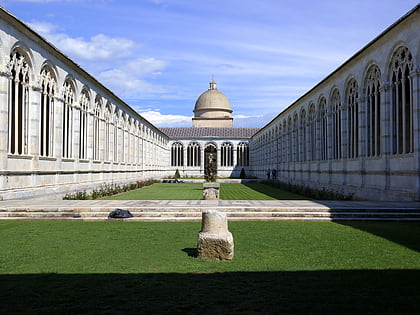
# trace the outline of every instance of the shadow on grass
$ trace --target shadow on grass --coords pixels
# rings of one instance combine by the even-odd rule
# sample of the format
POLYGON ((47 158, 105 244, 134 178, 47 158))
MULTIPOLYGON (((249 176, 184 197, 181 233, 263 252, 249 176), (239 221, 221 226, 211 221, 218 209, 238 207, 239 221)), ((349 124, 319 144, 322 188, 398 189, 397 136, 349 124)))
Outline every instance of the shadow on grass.
POLYGON ((0 297, 2 314, 38 314, 63 313, 128 314, 132 313, 153 314, 173 314, 262 313, 266 314, 279 313, 317 313, 354 314, 415 313, 420 309, 419 293, 420 270, 344 270, 338 271, 255 272, 244 272, 185 274, 50 274, 0 275, 0 286, 2 290, 0 297))
POLYGON ((187 253, 188 256, 193 257, 198 257, 198 255, 197 248, 184 248, 182 251, 186 253, 187 253))
POLYGON ((244 185, 248 187, 253 190, 278 200, 306 200, 311 199, 305 196, 301 195, 300 195, 283 190, 260 183, 252 182, 248 182, 250 183, 241 183, 244 185))
POLYGON ((419 241, 420 237, 420 222, 411 222, 411 224, 407 224, 407 222, 394 222, 391 224, 384 224, 384 222, 372 221, 367 222, 365 221, 344 221, 336 220, 335 223, 361 230, 369 233, 386 239, 392 242, 399 244, 415 251, 420 252, 420 245, 419 241))

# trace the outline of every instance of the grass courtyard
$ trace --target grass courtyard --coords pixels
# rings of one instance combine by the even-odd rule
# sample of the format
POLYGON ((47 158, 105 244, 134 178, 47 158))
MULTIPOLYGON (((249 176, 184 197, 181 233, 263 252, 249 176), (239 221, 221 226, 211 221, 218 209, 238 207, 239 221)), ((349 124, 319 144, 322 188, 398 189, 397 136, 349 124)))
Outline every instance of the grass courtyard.
MULTIPOLYGON (((202 199, 202 183, 186 183, 178 184, 158 183, 153 185, 125 193, 104 198, 102 199, 113 200, 198 200, 202 199)), ((307 197, 262 184, 258 182, 245 183, 247 184, 235 183, 221 183, 220 188, 220 198, 224 200, 285 200, 308 199, 307 197)))
POLYGON ((193 256, 200 223, 89 222, 41 221, 0 221, 0 308, 3 314, 18 313, 93 313, 97 314, 132 313, 183 313, 247 313, 295 313, 376 314, 417 313, 420 305, 420 222, 229 222, 229 228, 235 240, 235 256, 232 262, 216 262, 199 259, 193 256))

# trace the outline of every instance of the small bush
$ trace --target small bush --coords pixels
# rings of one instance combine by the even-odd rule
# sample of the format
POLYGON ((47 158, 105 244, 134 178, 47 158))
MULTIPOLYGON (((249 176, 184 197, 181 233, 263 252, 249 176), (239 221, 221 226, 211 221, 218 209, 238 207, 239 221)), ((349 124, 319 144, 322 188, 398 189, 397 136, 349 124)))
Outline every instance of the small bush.
POLYGON ((64 196, 62 200, 79 200, 96 199, 101 198, 106 196, 110 196, 137 189, 154 184, 158 181, 152 180, 147 180, 145 181, 139 181, 121 186, 113 183, 111 184, 104 184, 97 188, 93 189, 91 193, 89 194, 84 190, 79 191, 74 193, 69 193, 64 196))
POLYGON ((313 199, 320 200, 353 200, 353 194, 348 195, 341 192, 328 190, 323 187, 322 189, 317 189, 306 186, 288 183, 277 181, 269 180, 265 180, 260 183, 294 193, 306 196, 313 199))

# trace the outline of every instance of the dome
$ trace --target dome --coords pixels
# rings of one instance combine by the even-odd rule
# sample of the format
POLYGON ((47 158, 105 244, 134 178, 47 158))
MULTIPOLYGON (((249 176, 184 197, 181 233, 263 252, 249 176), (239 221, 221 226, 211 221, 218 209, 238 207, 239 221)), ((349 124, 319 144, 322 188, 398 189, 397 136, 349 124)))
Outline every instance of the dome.
POLYGON ((229 116, 230 118, 230 113, 232 113, 232 109, 229 101, 225 95, 221 92, 216 89, 216 83, 213 79, 210 83, 210 88, 199 96, 195 104, 195 107, 193 111, 195 113, 195 117, 205 116, 210 117, 210 116, 217 117, 224 117, 229 116))

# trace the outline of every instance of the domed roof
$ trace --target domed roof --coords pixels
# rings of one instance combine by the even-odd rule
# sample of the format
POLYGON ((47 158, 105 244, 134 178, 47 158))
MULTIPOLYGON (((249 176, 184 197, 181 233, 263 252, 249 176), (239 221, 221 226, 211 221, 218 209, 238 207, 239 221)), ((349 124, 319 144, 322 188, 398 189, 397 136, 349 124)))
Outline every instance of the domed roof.
POLYGON ((195 104, 194 112, 197 116, 198 112, 215 110, 216 111, 225 111, 231 114, 232 110, 231 105, 229 101, 225 95, 221 92, 216 89, 216 83, 213 79, 210 83, 210 88, 199 96, 195 104))

